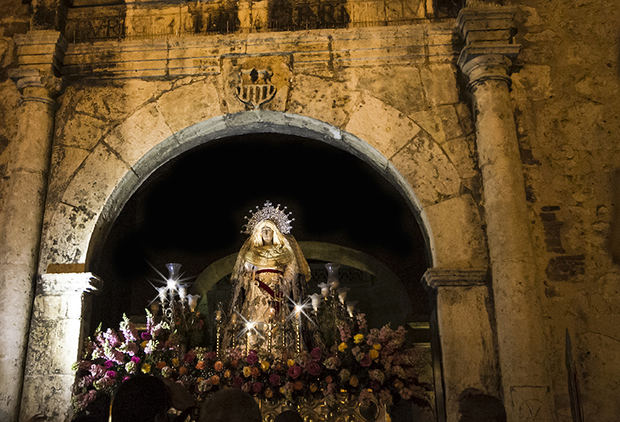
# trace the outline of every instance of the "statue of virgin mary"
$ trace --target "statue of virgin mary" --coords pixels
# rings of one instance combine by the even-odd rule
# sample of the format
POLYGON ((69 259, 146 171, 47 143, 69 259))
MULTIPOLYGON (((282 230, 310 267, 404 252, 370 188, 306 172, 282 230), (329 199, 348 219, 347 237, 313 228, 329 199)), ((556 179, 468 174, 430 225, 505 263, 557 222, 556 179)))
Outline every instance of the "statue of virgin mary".
POLYGON ((275 352, 294 338, 294 321, 290 321, 290 313, 289 306, 293 303, 299 303, 304 297, 305 286, 310 278, 310 269, 297 242, 290 233, 292 220, 289 213, 267 201, 262 208, 256 210, 248 220, 242 232, 250 235, 239 251, 231 276, 233 292, 230 308, 230 323, 224 341, 224 347, 235 345, 234 336, 238 336, 240 326, 242 333, 244 326, 249 338, 242 338, 239 343, 258 351, 275 352), (240 314, 241 320, 234 316, 240 314))

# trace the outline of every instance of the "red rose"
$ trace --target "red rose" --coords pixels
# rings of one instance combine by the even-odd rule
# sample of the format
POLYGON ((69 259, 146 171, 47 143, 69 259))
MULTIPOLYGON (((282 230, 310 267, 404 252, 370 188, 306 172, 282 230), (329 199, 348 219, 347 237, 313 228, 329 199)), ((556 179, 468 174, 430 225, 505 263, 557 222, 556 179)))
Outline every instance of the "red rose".
POLYGON ((317 362, 313 361, 312 361, 307 364, 305 368, 308 373, 313 376, 317 376, 319 375, 321 371, 321 367, 320 366, 317 362))
POLYGON ((269 381, 271 385, 275 387, 276 386, 280 385, 281 379, 279 375, 277 374, 271 374, 269 378, 269 381))
POLYGON ((191 352, 186 353, 184 357, 184 361, 188 363, 190 363, 196 358, 196 354, 192 351, 189 351, 191 352))
POLYGON ((295 364, 295 365, 290 367, 288 371, 288 376, 293 379, 297 379, 302 373, 302 369, 299 365, 295 364))
POLYGON ((320 348, 316 347, 311 350, 310 354, 312 358, 312 359, 317 361, 321 359, 321 357, 322 353, 320 348))
POLYGON ((253 393, 257 394, 261 392, 263 387, 263 384, 260 382, 255 382, 254 384, 253 382, 252 389, 253 393))
POLYGON ((258 357, 256 351, 252 350, 251 350, 248 355, 246 359, 247 363, 251 365, 253 365, 257 363, 258 361, 258 357))

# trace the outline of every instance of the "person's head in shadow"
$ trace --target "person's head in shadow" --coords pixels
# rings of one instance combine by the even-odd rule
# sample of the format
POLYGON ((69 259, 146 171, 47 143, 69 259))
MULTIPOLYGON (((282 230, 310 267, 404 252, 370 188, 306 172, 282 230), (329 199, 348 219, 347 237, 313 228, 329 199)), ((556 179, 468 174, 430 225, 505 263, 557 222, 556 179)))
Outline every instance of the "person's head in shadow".
POLYGON ((165 422, 167 419, 167 413, 171 405, 171 400, 165 384, 158 378, 150 376, 136 376, 126 381, 121 384, 113 399, 111 409, 111 422, 165 422))
POLYGON ((257 403, 252 396, 238 389, 228 388, 219 391, 215 393, 205 401, 201 407, 200 414, 200 422, 261 422, 261 415, 259 407, 257 403))
POLYGON ((293 410, 286 410, 281 413, 275 418, 274 422, 303 422, 303 419, 297 411, 293 410))
POLYGON ((486 394, 479 390, 474 388, 468 388, 459 395, 459 407, 460 417, 459 422, 506 422, 506 413, 502 402, 499 398, 486 394))

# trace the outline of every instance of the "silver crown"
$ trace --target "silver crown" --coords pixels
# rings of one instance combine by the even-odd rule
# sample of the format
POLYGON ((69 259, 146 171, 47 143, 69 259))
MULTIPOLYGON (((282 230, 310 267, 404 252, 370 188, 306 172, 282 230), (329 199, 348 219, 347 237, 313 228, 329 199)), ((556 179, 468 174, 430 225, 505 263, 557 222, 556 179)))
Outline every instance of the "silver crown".
POLYGON ((243 229, 241 233, 251 234, 258 223, 264 220, 271 220, 277 226, 281 233, 289 235, 292 227, 291 223, 295 220, 290 218, 291 212, 286 212, 287 206, 281 209, 279 204, 274 207, 272 203, 267 200, 261 209, 257 205, 255 210, 249 210, 251 217, 245 216, 246 224, 244 224, 243 229))

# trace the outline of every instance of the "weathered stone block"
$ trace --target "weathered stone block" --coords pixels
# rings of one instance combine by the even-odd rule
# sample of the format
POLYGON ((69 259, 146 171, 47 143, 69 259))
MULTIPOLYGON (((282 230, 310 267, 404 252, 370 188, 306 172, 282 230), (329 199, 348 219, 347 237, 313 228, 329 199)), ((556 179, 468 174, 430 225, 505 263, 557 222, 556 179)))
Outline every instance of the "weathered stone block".
POLYGON ((326 122, 339 127, 343 125, 347 117, 347 112, 357 93, 351 91, 349 84, 345 83, 342 84, 314 76, 306 75, 296 75, 293 80, 287 110, 289 112, 312 117, 326 122))
MULTIPOLYGON (((125 162, 120 160, 116 154, 107 146, 100 143, 86 159, 80 169, 75 175, 68 186, 63 196, 63 202, 71 205, 84 212, 93 216, 100 210, 103 204, 114 188, 117 182, 129 169, 125 162)), ((64 228, 69 232, 73 232, 70 225, 64 228)))
POLYGON ((426 66, 420 67, 421 79, 427 98, 433 105, 452 104, 459 102, 458 95, 459 91, 456 85, 456 68, 451 64, 433 64, 426 66))
POLYGON ((435 112, 436 112, 441 122, 443 129, 443 134, 445 135, 445 139, 448 140, 465 135, 464 134, 463 129, 459 120, 455 107, 452 105, 445 105, 437 108, 435 112))
POLYGON ((91 150, 97 143, 108 129, 108 125, 105 121, 86 115, 75 113, 68 120, 63 122, 57 129, 55 138, 57 144, 65 146, 76 147, 87 150, 91 150))
POLYGON ((62 189, 65 188, 73 175, 83 162, 90 152, 80 148, 73 147, 57 146, 53 147, 50 167, 52 172, 49 182, 49 186, 47 200, 52 201, 59 199, 58 196, 62 194, 62 189))
POLYGON ((71 401, 71 386, 75 378, 74 374, 66 374, 50 375, 45 372, 37 374, 25 376, 23 398, 21 408, 21 413, 24 417, 39 414, 43 414, 50 420, 62 422, 67 422, 71 420, 72 412, 70 405, 71 401))
POLYGON ((466 179, 474 177, 478 174, 478 170, 476 166, 475 157, 475 146, 472 138, 464 137, 458 137, 445 142, 442 146, 442 148, 459 173, 461 179, 466 179))
POLYGON ((203 80, 182 86, 162 95, 158 100, 156 105, 157 109, 163 115, 166 122, 170 129, 175 133, 183 129, 199 122, 222 114, 220 107, 220 101, 216 87, 209 80, 203 80))
MULTIPOLYGON (((80 344, 81 320, 75 319, 46 318, 39 320, 34 320, 31 325, 28 355, 29 356, 26 375, 55 374, 73 374, 71 367, 78 357, 80 344)), ((81 308, 78 301, 78 308, 81 308)))
POLYGON ((423 218, 427 221, 432 251, 433 263, 434 267, 457 268, 483 268, 488 266, 487 248, 481 220, 474 202, 469 194, 446 200, 430 206, 426 206, 422 212, 423 218), (458 221, 460 224, 445 224, 449 221, 458 221))
POLYGON ((420 129, 414 122, 407 118, 400 112, 394 108, 375 98, 368 95, 362 95, 359 103, 353 109, 350 117, 345 129, 356 136, 372 145, 387 158, 392 157, 409 141, 419 133, 420 129), (376 116, 384 116, 380 120, 376 116))
POLYGON ((458 194, 461 185, 460 178, 456 169, 442 150, 424 131, 408 143, 390 160, 411 185, 422 204, 430 204, 440 201, 445 198, 458 194))
POLYGON ((114 130, 105 138, 105 142, 121 157, 123 161, 131 166, 137 162, 146 152, 165 139, 173 134, 162 115, 153 102, 139 109, 114 130))
POLYGON ((357 89, 366 92, 406 114, 410 114, 416 111, 428 108, 430 104, 427 100, 420 73, 420 66, 403 65, 401 66, 376 66, 372 71, 360 70, 350 71, 350 78, 356 82, 357 89))

